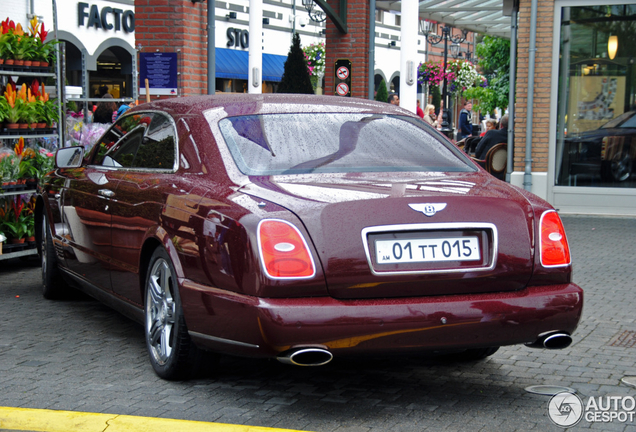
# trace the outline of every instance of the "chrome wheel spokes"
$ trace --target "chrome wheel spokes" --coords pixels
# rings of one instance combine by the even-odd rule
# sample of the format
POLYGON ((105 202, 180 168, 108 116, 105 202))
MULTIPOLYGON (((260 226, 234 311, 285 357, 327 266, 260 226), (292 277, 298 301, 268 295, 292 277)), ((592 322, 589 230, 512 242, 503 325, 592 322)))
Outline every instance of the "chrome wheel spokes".
POLYGON ((148 282, 146 301, 146 326, 147 336, 152 353, 158 363, 165 364, 169 359, 174 348, 172 339, 176 316, 176 306, 172 292, 177 287, 173 287, 174 282, 172 273, 168 264, 164 259, 157 259, 153 265, 148 282))

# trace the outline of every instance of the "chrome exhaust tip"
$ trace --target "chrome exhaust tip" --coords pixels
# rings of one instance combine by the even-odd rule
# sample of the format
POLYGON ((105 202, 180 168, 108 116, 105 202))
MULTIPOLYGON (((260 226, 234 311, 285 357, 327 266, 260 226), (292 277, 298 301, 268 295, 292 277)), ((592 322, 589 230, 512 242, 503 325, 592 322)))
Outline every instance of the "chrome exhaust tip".
POLYGON ((333 359, 332 353, 327 350, 320 348, 298 348, 285 351, 277 356, 277 360, 285 364, 300 366, 320 366, 325 365, 333 359))
POLYGON ((539 338, 534 342, 526 345, 529 347, 534 348, 559 349, 563 349, 568 347, 572 344, 572 339, 570 335, 566 333, 562 332, 550 332, 539 336, 539 338))

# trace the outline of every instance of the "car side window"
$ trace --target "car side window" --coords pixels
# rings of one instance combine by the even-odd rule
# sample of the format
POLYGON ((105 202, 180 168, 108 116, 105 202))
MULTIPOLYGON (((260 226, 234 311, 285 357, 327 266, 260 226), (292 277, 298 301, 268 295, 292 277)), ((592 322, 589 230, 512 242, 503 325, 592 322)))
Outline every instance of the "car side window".
POLYGON ((128 168, 133 166, 134 159, 141 144, 145 133, 152 120, 152 114, 133 114, 121 118, 115 124, 101 139, 96 145, 92 161, 93 165, 128 168))
POLYGON ((167 116, 160 114, 155 114, 136 154, 132 167, 135 168, 158 169, 173 169, 175 165, 176 149, 176 141, 173 123, 167 116))

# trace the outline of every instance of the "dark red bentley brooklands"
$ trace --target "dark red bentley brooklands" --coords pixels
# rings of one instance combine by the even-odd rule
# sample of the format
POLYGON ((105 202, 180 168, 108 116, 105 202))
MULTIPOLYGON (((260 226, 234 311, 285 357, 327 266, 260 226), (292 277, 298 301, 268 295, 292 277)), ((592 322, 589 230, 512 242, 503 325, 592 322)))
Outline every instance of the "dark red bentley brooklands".
POLYGON ((542 199, 490 176, 434 129, 413 114, 388 104, 329 96, 285 95, 225 95, 181 98, 142 104, 118 120, 90 150, 71 146, 57 151, 56 168, 39 188, 36 219, 41 248, 44 297, 58 297, 71 284, 143 324, 151 363, 158 376, 169 379, 186 377, 205 350, 249 357, 272 357, 296 365, 324 365, 335 356, 398 353, 452 353, 472 360, 492 355, 499 346, 518 344, 549 348, 567 348, 582 313, 583 291, 571 281, 571 260, 566 236, 558 213, 542 199))

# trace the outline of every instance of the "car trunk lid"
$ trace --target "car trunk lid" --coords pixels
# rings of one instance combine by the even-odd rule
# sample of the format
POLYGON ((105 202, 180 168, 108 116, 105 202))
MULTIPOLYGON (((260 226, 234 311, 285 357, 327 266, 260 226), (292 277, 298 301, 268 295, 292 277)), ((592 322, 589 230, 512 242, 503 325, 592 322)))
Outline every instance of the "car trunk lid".
POLYGON ((533 252, 532 209, 524 197, 509 186, 481 174, 432 175, 428 172, 417 175, 403 173, 368 176, 342 174, 269 177, 266 183, 256 182, 244 187, 242 191, 276 203, 290 210, 300 218, 310 236, 324 269, 330 295, 343 299, 359 299, 509 291, 522 289, 531 277, 533 252))

